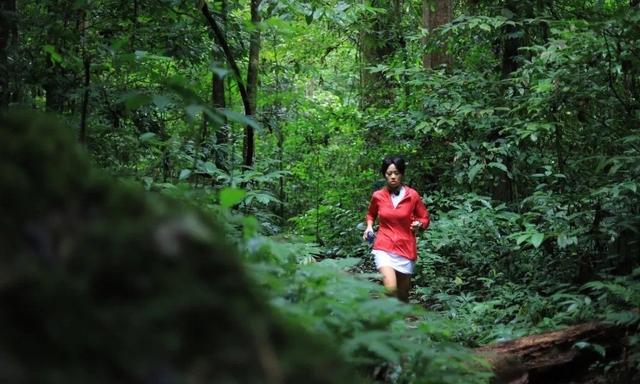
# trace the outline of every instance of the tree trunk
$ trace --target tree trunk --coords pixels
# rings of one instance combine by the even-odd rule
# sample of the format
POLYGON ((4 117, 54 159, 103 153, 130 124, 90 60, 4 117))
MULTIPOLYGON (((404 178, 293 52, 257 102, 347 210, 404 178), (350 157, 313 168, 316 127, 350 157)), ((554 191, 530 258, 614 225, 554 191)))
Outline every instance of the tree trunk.
MULTIPOLYGON (((629 59, 623 59, 621 65, 623 80, 623 82, 625 93, 627 100, 640 99, 640 93, 638 89, 638 71, 636 67, 634 67, 633 62, 629 59)), ((630 8, 635 8, 640 4, 640 0, 630 0, 629 5, 630 8)))
MULTIPOLYGON (((251 0, 251 21, 253 28, 250 35, 249 61, 247 79, 247 93, 252 112, 255 114, 257 107, 257 93, 259 65, 260 43, 261 36, 260 29, 260 25, 261 20, 259 12, 259 7, 262 0, 251 0)), ((243 162, 245 167, 251 167, 253 164, 255 148, 254 128, 246 124, 245 128, 243 162)))
POLYGON ((82 16, 81 24, 82 32, 81 30, 82 42, 82 50, 84 74, 84 89, 83 93, 81 117, 79 136, 79 140, 82 145, 86 144, 87 124, 89 104, 90 94, 90 89, 91 71, 90 73, 91 65, 91 59, 87 52, 86 43, 87 11, 84 9, 82 16))
POLYGON ((0 0, 0 70, 3 74, 0 78, 0 108, 8 106, 11 99, 10 83, 8 75, 8 51, 12 40, 17 40, 17 26, 15 22, 16 10, 16 0, 0 0))
POLYGON ((87 56, 83 58, 84 74, 84 88, 82 104, 81 119, 79 135, 79 140, 82 145, 86 144, 87 124, 89 104, 90 94, 90 76, 91 58, 87 56))
MULTIPOLYGON (((503 78, 508 78, 518 67, 518 60, 517 62, 518 50, 523 43, 522 37, 516 37, 518 30, 516 26, 508 25, 503 26, 502 53, 501 72, 503 78)), ((507 202, 513 201, 514 191, 513 181, 508 176, 505 171, 498 176, 497 184, 492 188, 492 197, 496 200, 507 202)), ((517 0, 507 0, 504 7, 506 10, 514 15, 518 15, 519 9, 517 8, 518 4, 517 0)), ((503 160, 509 171, 512 169, 513 159, 509 156, 503 160)), ((502 134, 498 132, 495 140, 503 138, 502 134)), ((525 15, 519 15, 523 17, 532 15, 525 9, 525 15)), ((526 4, 521 7, 529 6, 526 4)))
POLYGON ((369 5, 379 8, 384 8, 388 11, 384 14, 376 13, 370 24, 364 27, 360 34, 359 39, 361 63, 361 86, 362 90, 361 109, 365 110, 370 107, 383 106, 393 102, 393 95, 389 93, 392 89, 392 84, 386 79, 383 72, 371 72, 367 67, 374 67, 385 63, 398 47, 397 40, 394 31, 395 17, 396 13, 394 9, 400 6, 400 0, 370 0, 369 5))
POLYGON ((453 5, 451 0, 422 0, 422 18, 423 26, 428 32, 428 36, 424 37, 422 41, 425 46, 431 45, 430 52, 423 53, 423 65, 425 69, 436 69, 443 65, 451 68, 452 62, 452 56, 444 52, 446 48, 442 47, 436 47, 436 41, 435 34, 442 25, 449 23, 452 19, 452 15, 453 5))
POLYGON ((212 30, 216 41, 221 48, 228 63, 238 86, 238 87, 244 108, 244 112, 246 116, 253 116, 253 109, 243 81, 238 66, 225 37, 224 32, 220 28, 210 12, 206 2, 201 1, 197 4, 212 30))
MULTIPOLYGON (((503 78, 509 77, 511 73, 518 69, 519 65, 517 61, 518 51, 523 44, 523 38, 521 35, 525 31, 519 30, 517 26, 508 24, 503 27, 503 44, 501 70, 503 78)), ((525 18, 534 16, 530 6, 532 5, 525 3, 521 3, 515 0, 507 0, 504 7, 507 11, 513 13, 514 17, 525 18)))
POLYGON ((587 342, 591 345, 598 344, 606 350, 606 357, 610 359, 619 354, 624 347, 622 337, 625 329, 597 322, 590 322, 581 324, 557 331, 528 336, 505 342, 490 344, 474 350, 485 357, 490 363, 496 376, 493 382, 516 384, 558 382, 568 382, 577 379, 586 374, 591 363, 595 362, 599 355, 591 348, 577 348, 575 344, 579 342, 587 342))
MULTIPOLYGON (((214 72, 212 75, 212 92, 211 97, 213 109, 222 109, 226 107, 225 90, 225 80, 214 72)), ((214 38, 216 45, 213 49, 213 61, 215 66, 224 66, 225 57, 221 46, 221 42, 216 38, 214 38)), ((225 118, 222 125, 216 131, 216 144, 220 146, 228 144, 228 130, 226 118, 225 118)), ((226 150, 221 150, 218 148, 215 152, 215 163, 217 168, 222 169, 227 169, 226 163, 227 159, 226 150)), ((220 17, 222 21, 223 29, 223 34, 226 29, 226 24, 227 0, 218 0, 217 2, 220 6, 220 17)), ((206 139, 207 132, 204 131, 202 140, 206 139)), ((205 119, 205 129, 207 123, 205 119)))
MULTIPOLYGON (((65 94, 65 90, 62 81, 64 74, 59 65, 55 63, 51 53, 45 53, 47 66, 46 71, 46 79, 43 85, 46 99, 45 106, 47 111, 52 112, 62 113, 64 108, 65 94)), ((66 10, 64 13, 61 9, 61 5, 56 1, 47 3, 47 14, 49 20, 55 20, 54 23, 59 21, 60 15, 63 14, 62 29, 66 29, 66 25, 68 16, 66 10)), ((47 43, 52 46, 57 50, 59 49, 63 40, 58 36, 53 35, 54 26, 50 25, 47 29, 46 34, 47 43)))

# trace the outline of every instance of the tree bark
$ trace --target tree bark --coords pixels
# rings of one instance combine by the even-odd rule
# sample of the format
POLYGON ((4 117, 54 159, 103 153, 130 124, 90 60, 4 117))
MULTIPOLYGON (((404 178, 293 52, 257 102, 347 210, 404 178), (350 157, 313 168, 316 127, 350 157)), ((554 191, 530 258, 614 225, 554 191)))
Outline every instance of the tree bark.
MULTIPOLYGON (((45 107, 47 111, 52 112, 62 113, 64 108, 65 96, 65 90, 62 80, 64 74, 60 67, 53 61, 51 53, 46 53, 46 61, 47 65, 46 72, 46 78, 43 86, 46 98, 45 107)), ((68 13, 61 10, 61 4, 56 1, 47 3, 47 11, 48 19, 54 23, 58 22, 61 14, 63 15, 62 23, 65 30, 68 19, 68 13)), ((48 44, 52 45, 55 49, 59 49, 65 39, 51 34, 55 27, 51 24, 46 31, 46 39, 48 44)))
POLYGON ((392 86, 381 71, 373 72, 366 68, 385 63, 396 50, 398 46, 394 28, 396 13, 393 8, 399 7, 399 0, 370 0, 369 4, 373 7, 384 8, 388 11, 382 15, 378 13, 374 15, 370 25, 365 26, 360 33, 359 40, 361 63, 362 67, 360 81, 362 90, 361 105, 362 110, 372 107, 388 105, 393 99, 390 94, 392 86))
MULTIPOLYGON (((428 31, 428 36, 423 37, 422 41, 425 46, 432 45, 436 42, 435 35, 436 31, 443 25, 449 23, 452 19, 452 15, 453 5, 451 0, 422 0, 422 18, 423 28, 428 31)), ((444 52, 444 47, 436 47, 432 52, 425 52, 423 55, 423 67, 426 69, 436 69, 443 65, 451 68, 452 62, 452 56, 444 52)))
POLYGON ((8 106, 11 99, 10 83, 8 74, 10 73, 7 68, 8 64, 8 51, 11 41, 17 39, 17 26, 15 22, 16 8, 16 0, 0 0, 0 70, 3 74, 0 78, 0 108, 8 106))
MULTIPOLYGON (((250 34, 249 61, 247 77, 247 91, 249 103, 251 107, 251 111, 255 113, 257 109, 257 93, 259 66, 260 42, 261 38, 260 27, 261 18, 259 12, 259 7, 262 0, 251 0, 251 21, 253 28, 250 34)), ((245 167, 251 167, 253 164, 255 148, 255 133, 253 127, 246 125, 245 128, 243 162, 245 167)))
POLYGON ((243 81, 241 73, 230 48, 225 38, 224 34, 211 14, 205 1, 201 1, 199 6, 206 20, 214 33, 215 38, 217 38, 225 55, 227 61, 232 70, 232 72, 237 83, 243 104, 245 115, 252 117, 253 113, 246 89, 243 81))
POLYGON ((474 350, 485 357, 490 363, 496 376, 495 382, 515 384, 522 384, 532 382, 552 382, 568 381, 586 374, 590 364, 599 357, 591 348, 576 348, 575 344, 580 341, 601 345, 607 352, 606 356, 610 358, 620 353, 623 347, 621 338, 625 329, 598 322, 590 322, 581 324, 557 331, 528 336, 505 342, 490 344, 474 350), (561 377, 565 375, 571 375, 571 377, 561 377))
MULTIPOLYGON (((218 109, 222 109, 226 107, 225 94, 225 80, 214 72, 212 75, 211 99, 213 108, 218 109)), ((223 121, 223 125, 218 128, 215 133, 216 137, 216 144, 220 145, 224 145, 228 143, 228 130, 226 116, 223 121)), ((221 42, 216 38, 214 38, 216 45, 213 49, 213 61, 215 66, 224 66, 225 57, 221 46, 221 42)), ((226 169, 227 156, 225 151, 219 149, 215 151, 215 163, 217 168, 222 169, 226 169)), ((220 16, 223 27, 226 31, 226 24, 227 0, 218 0, 217 2, 220 6, 220 16)), ((207 135, 206 128, 207 123, 205 119, 205 131, 202 138, 204 141, 207 135)))
POLYGON ((81 34, 82 38, 82 50, 84 74, 84 87, 82 103, 81 117, 79 135, 79 142, 84 145, 86 144, 87 126, 90 93, 91 67, 91 57, 88 55, 86 45, 87 12, 85 9, 82 15, 81 26, 82 30, 81 34))
POLYGON ((83 58, 84 74, 84 88, 82 104, 81 119, 79 134, 79 140, 82 145, 86 144, 87 126, 89 104, 90 94, 90 76, 91 58, 87 56, 83 58))

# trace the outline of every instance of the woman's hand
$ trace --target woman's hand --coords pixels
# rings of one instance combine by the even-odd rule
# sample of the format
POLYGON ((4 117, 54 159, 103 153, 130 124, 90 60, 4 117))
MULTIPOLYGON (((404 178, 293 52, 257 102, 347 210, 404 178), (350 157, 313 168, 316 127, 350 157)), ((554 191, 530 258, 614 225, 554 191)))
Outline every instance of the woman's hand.
POLYGON ((366 241, 368 240, 367 235, 369 232, 373 232, 373 228, 368 226, 365 230, 362 236, 362 238, 365 242, 366 241))
POLYGON ((411 223, 411 230, 415 233, 413 234, 417 234, 420 229, 421 229, 422 225, 421 221, 415 220, 411 223))

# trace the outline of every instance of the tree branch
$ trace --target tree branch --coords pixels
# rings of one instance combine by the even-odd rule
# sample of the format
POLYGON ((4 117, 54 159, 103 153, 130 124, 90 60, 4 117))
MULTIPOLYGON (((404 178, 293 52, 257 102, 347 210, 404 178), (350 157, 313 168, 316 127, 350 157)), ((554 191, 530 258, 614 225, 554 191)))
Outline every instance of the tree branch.
POLYGON ((222 31, 213 17, 205 1, 201 1, 201 11, 207 21, 213 32, 217 42, 222 48, 228 63, 231 68, 237 83, 242 100, 245 112, 245 115, 249 116, 253 115, 253 111, 246 88, 242 79, 242 76, 229 46, 222 31))

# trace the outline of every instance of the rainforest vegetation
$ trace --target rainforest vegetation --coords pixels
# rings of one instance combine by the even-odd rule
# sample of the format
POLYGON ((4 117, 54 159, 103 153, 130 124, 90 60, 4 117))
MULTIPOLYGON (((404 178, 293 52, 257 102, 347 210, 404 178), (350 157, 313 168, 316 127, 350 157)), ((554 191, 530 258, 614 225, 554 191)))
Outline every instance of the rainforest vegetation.
POLYGON ((461 383, 512 382, 474 348, 592 322, 603 327, 604 337, 571 339, 563 375, 548 369, 529 370, 526 359, 506 361, 517 378, 533 383, 628 383, 640 380, 640 1, 636 0, 191 0, 0 0, 0 109, 5 116, 0 131, 0 258, 0 375, 4 382, 87 383, 94 374, 95 382, 330 382, 461 383), (384 185, 378 167, 387 155, 402 155, 407 161, 406 183, 420 192, 431 216, 431 226, 417 238, 419 255, 408 305, 385 295, 362 235, 370 193, 384 185), (173 212, 183 212, 183 218, 160 235, 149 235, 173 212), (149 363, 155 359, 175 362, 175 373, 149 363), (136 283, 147 274, 157 292, 136 283), (102 293, 82 294, 94 280, 102 293), (34 254, 49 255, 34 263, 23 260, 34 254), (188 306, 204 309, 196 314, 182 312, 188 306), (38 366, 37 380, 24 372, 38 366), (89 296, 83 306, 69 304, 89 296))

